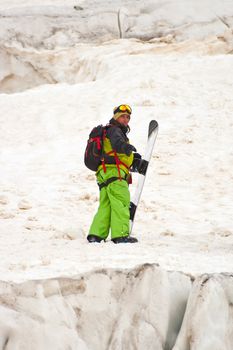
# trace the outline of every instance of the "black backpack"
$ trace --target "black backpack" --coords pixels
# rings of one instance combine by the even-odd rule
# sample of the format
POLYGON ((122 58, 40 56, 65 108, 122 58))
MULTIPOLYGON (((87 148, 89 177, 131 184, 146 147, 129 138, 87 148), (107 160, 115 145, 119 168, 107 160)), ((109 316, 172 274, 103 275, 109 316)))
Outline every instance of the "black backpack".
POLYGON ((102 125, 97 125, 99 126, 94 127, 89 135, 89 137, 85 151, 84 158, 84 162, 87 167, 88 168, 93 171, 97 171, 98 168, 102 161, 103 155, 103 138, 105 137, 106 131, 106 127, 102 125))

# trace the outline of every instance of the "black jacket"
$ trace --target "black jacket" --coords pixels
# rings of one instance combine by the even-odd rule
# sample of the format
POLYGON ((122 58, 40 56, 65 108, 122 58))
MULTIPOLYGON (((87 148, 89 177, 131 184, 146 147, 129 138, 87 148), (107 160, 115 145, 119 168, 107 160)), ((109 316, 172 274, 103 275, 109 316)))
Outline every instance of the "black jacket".
POLYGON ((130 128, 123 125, 118 122, 113 118, 112 118, 107 126, 107 130, 106 135, 109 139, 111 143, 113 149, 118 153, 123 153, 129 156, 133 150, 135 150, 134 146, 133 146, 128 143, 129 141, 127 134, 130 130, 130 128))
MULTIPOLYGON (((109 123, 106 127, 106 136, 109 140, 112 148, 118 155, 119 157, 119 154, 125 154, 129 158, 132 152, 137 150, 129 143, 129 141, 127 134, 131 128, 127 127, 126 127, 118 122, 114 119, 112 118, 109 123)), ((116 162, 114 155, 112 155, 104 154, 104 159, 106 164, 115 164, 116 162)), ((130 163, 129 166, 131 165, 130 163)))

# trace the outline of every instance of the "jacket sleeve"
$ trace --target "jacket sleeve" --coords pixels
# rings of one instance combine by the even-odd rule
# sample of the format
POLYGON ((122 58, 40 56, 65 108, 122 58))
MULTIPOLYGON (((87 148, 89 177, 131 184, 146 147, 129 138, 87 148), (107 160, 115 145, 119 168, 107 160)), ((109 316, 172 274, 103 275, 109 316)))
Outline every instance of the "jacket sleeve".
POLYGON ((136 150, 134 146, 130 145, 127 141, 127 139, 119 127, 110 127, 107 132, 107 137, 109 138, 112 148, 118 153, 123 153, 127 155, 129 157, 132 152, 132 151, 136 150))

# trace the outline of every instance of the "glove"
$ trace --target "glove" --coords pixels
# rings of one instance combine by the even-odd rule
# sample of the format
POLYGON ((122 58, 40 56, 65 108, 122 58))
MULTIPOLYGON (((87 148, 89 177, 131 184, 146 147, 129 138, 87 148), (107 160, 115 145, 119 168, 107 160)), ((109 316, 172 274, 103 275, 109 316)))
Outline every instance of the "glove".
POLYGON ((131 168, 131 171, 133 172, 137 172, 140 174, 146 175, 145 174, 147 170, 148 165, 148 161, 147 161, 143 159, 138 158, 134 158, 131 168))
POLYGON ((134 159, 141 159, 143 157, 138 153, 134 153, 134 159))
POLYGON ((132 152, 136 152, 137 151, 135 147, 133 145, 129 144, 127 144, 126 147, 125 155, 126 153, 127 157, 128 155, 129 157, 132 152))

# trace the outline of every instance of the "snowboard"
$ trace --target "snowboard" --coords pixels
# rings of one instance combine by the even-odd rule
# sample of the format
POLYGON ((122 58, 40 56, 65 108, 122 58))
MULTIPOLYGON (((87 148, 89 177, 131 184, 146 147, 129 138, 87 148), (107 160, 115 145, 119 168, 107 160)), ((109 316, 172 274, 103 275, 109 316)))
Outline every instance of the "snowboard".
MULTIPOLYGON (((138 180, 134 195, 132 200, 130 203, 130 235, 131 235, 133 227, 134 220, 136 212, 141 196, 148 168, 148 166, 147 166, 144 174, 138 174, 139 177, 138 180)), ((145 150, 145 154, 143 158, 143 159, 147 161, 149 166, 151 158, 153 152, 154 146, 158 132, 158 122, 155 120, 151 120, 149 124, 148 131, 148 137, 145 150)))

